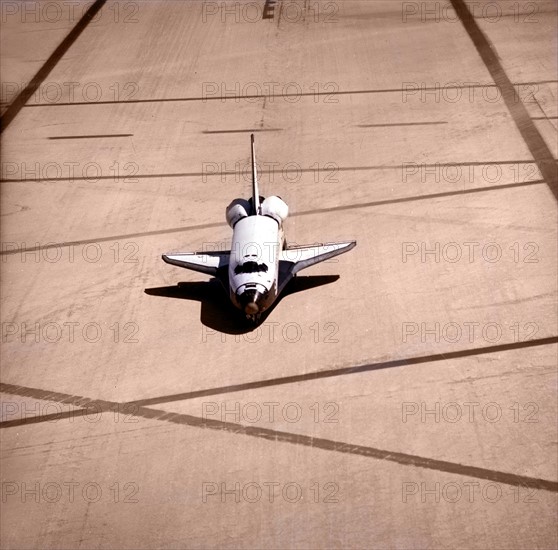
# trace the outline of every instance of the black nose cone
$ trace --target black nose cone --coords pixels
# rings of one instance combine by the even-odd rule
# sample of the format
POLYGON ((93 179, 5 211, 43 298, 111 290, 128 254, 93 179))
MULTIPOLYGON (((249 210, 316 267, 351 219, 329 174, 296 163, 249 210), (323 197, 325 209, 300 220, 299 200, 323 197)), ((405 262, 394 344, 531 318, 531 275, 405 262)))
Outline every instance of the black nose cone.
POLYGON ((260 312, 263 300, 263 296, 258 290, 254 289, 246 289, 239 297, 239 302, 244 312, 248 315, 255 315, 260 312))

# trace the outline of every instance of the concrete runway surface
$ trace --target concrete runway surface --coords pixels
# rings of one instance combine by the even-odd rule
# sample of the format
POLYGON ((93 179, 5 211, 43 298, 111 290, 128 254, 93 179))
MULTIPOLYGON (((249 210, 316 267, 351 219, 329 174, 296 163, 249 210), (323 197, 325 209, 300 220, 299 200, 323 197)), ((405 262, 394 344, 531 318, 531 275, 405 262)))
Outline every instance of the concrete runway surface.
POLYGON ((556 292, 557 19, 555 2, 474 1, 297 0, 28 2, 2 1, 2 147, 1 256, 2 292, 1 547, 7 549, 316 548, 549 549, 557 547, 556 292), (226 248, 232 235, 223 217, 226 204, 249 193, 249 132, 255 132, 263 195, 278 194, 291 206, 285 233, 290 244, 357 239, 354 251, 306 271, 256 330, 239 323, 225 297, 208 277, 163 264, 161 253, 226 248))

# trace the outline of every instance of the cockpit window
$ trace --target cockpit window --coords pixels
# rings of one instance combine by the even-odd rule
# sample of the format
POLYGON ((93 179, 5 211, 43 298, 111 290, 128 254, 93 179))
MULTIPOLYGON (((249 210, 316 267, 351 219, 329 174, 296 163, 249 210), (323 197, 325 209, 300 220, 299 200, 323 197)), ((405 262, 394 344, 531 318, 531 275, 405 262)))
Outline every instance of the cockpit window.
POLYGON ((242 264, 238 264, 235 268, 235 274, 245 273, 268 272, 268 266, 264 263, 259 264, 254 261, 247 261, 242 264))

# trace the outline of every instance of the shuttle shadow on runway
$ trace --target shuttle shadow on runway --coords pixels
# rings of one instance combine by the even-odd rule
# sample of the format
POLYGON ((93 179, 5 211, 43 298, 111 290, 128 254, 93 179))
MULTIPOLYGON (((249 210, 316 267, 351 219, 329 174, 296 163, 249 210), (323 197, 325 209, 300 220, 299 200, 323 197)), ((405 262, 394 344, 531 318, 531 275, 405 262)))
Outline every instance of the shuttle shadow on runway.
POLYGON ((148 288, 144 290, 147 295, 200 301, 201 305, 200 319, 203 325, 214 330, 229 334, 245 334, 251 332, 264 322, 285 296, 334 282, 339 279, 339 275, 320 275, 316 276, 297 276, 288 283, 285 289, 270 309, 263 313, 258 324, 250 323, 240 311, 234 307, 220 282, 215 277, 208 281, 192 282, 181 282, 174 286, 148 288))

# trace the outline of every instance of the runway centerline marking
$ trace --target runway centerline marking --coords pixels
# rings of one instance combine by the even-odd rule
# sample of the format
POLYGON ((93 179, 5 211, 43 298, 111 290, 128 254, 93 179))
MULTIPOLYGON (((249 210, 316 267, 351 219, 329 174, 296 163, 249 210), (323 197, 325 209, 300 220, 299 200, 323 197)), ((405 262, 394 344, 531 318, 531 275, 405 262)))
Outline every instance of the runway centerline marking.
POLYGON ((205 134, 225 134, 248 133, 271 132, 283 131, 279 128, 258 128, 256 129, 249 129, 227 130, 206 130, 201 133, 205 134))
POLYGON ((135 134, 101 134, 97 135, 88 135, 66 136, 56 136, 48 137, 49 140, 64 140, 79 139, 102 138, 125 137, 131 137, 135 134))
POLYGON ((448 121, 433 121, 429 122, 412 122, 390 123, 368 124, 361 124, 357 127, 364 128, 369 128, 376 127, 380 128, 387 127, 393 127, 412 126, 435 125, 439 125, 448 124, 448 121))

